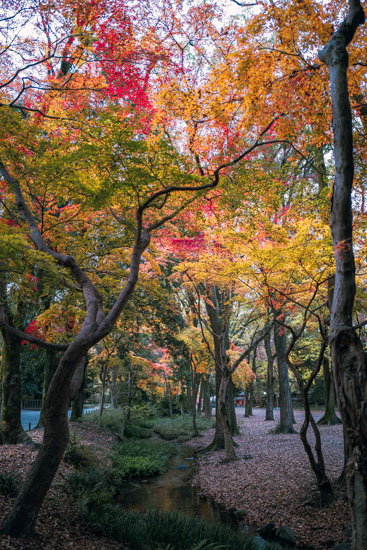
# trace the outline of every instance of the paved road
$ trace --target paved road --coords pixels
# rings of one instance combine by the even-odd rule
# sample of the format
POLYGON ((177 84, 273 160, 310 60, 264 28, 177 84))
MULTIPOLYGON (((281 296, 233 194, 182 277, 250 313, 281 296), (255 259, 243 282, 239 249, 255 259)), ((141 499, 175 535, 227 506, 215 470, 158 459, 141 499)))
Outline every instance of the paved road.
MULTIPOLYGON (((22 410, 21 413, 21 420, 24 430, 29 430, 29 424, 31 429, 35 428, 38 422, 40 414, 40 411, 30 410, 22 410)), ((88 412, 92 410, 98 410, 97 406, 96 408, 90 409, 92 408, 86 409, 85 408, 83 412, 89 411, 88 412)), ((70 409, 68 413, 69 419, 70 417, 71 413, 70 409)))

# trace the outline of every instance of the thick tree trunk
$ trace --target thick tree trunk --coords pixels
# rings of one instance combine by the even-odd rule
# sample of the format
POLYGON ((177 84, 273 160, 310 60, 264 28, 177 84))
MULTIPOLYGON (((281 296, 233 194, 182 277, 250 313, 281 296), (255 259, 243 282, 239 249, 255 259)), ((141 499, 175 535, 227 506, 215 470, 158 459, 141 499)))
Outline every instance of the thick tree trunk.
POLYGON ((293 427, 293 414, 290 390, 288 367, 286 360, 286 336, 281 327, 275 322, 274 329, 274 341, 275 345, 279 376, 280 410, 280 421, 275 430, 280 433, 296 433, 293 427), (281 335, 279 329, 279 328, 282 330, 281 335))
POLYGON ((229 461, 236 460, 237 458, 233 442, 231 430, 232 428, 229 417, 228 412, 228 408, 227 403, 228 399, 229 387, 231 383, 231 376, 226 373, 222 373, 221 381, 219 391, 219 399, 217 405, 218 410, 219 408, 219 414, 223 432, 225 449, 226 455, 226 460, 229 461))
POLYGON ((67 414, 69 402, 69 387, 76 363, 82 358, 86 351, 79 346, 74 346, 74 351, 71 345, 61 360, 57 370, 51 382, 46 399, 46 423, 43 441, 37 457, 23 485, 12 509, 2 525, 2 531, 9 535, 23 537, 30 536, 34 531, 37 515, 60 463, 68 442, 69 432, 67 414))
POLYGON ((274 361, 271 346, 271 335, 269 331, 265 336, 264 341, 265 348, 267 359, 267 383, 266 406, 266 412, 265 421, 273 421, 274 419, 273 405, 274 385, 274 374, 273 365, 274 361))
POLYGON ((211 408, 210 395, 209 378, 207 375, 203 375, 202 378, 202 382, 201 387, 202 385, 203 399, 203 405, 202 410, 206 418, 211 416, 211 408))
POLYGON ((252 411, 252 394, 251 389, 252 384, 246 388, 245 393, 245 408, 244 415, 246 418, 252 416, 253 412, 252 411))
POLYGON ((21 401, 20 360, 20 342, 19 338, 10 334, 10 333, 2 329, 3 344, 1 374, 2 374, 2 398, 1 421, 1 439, 4 444, 32 443, 31 439, 25 432, 22 426, 21 419, 21 401))
POLYGON ((44 427, 45 423, 45 408, 46 398, 47 392, 53 376, 56 371, 58 365, 59 357, 59 353, 53 350, 46 350, 46 360, 44 365, 43 380, 43 387, 41 408, 39 422, 38 420, 37 428, 44 427))
POLYGON ((334 383, 330 369, 328 357, 325 357, 323 363, 324 392, 325 405, 324 410, 324 415, 318 420, 317 425, 331 425, 340 424, 341 422, 340 418, 336 414, 336 398, 335 394, 334 383))
POLYGON ((347 81, 348 55, 346 48, 353 38, 358 26, 366 21, 359 0, 350 0, 348 15, 323 50, 319 53, 319 57, 329 68, 333 116, 335 179, 333 191, 331 217, 331 228, 334 246, 336 267, 334 295, 330 323, 330 348, 338 401, 344 429, 346 456, 346 476, 348 496, 352 512, 352 550, 365 550, 367 546, 367 371, 366 356, 361 342, 353 327, 352 315, 356 288, 355 281, 355 267, 353 249, 353 218, 351 197, 354 173, 352 119, 347 81))
POLYGON ((88 361, 87 357, 83 357, 81 361, 76 370, 71 383, 70 390, 70 397, 72 401, 71 421, 76 421, 83 416, 84 394, 85 375, 87 367, 88 361))

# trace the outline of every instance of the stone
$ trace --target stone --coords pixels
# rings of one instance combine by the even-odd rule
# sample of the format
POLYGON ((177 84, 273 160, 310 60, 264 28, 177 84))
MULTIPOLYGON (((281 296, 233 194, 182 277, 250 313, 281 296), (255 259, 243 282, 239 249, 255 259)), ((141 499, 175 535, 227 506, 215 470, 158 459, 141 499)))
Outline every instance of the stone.
POLYGON ((276 530, 275 525, 273 522, 269 522, 263 526, 257 531, 260 536, 266 539, 269 538, 273 538, 275 535, 276 530))
POLYGON ((279 540, 280 541, 288 544, 292 544, 295 545, 296 541, 295 536, 292 530, 287 526, 279 526, 276 530, 275 535, 279 540))

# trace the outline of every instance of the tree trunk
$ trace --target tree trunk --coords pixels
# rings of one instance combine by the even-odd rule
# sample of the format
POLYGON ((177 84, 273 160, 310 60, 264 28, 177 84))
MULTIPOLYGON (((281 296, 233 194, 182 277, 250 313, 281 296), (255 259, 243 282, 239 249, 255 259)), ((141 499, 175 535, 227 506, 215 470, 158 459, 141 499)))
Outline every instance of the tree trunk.
POLYGON ((237 418, 236 413, 234 401, 234 389, 232 377, 230 374, 230 379, 229 381, 226 399, 227 414, 230 426, 230 430, 232 435, 239 435, 240 433, 237 422, 237 418))
POLYGON ((303 424, 300 431, 300 436, 305 450, 309 459, 310 464, 315 475, 320 496, 320 502, 322 506, 327 505, 331 500, 333 493, 331 484, 326 472, 322 450, 320 433, 316 423, 312 415, 308 398, 308 390, 301 385, 300 389, 304 405, 305 417, 303 424), (315 438, 315 443, 316 459, 313 453, 312 448, 307 439, 307 430, 310 423, 311 423, 315 438))
POLYGON ((198 389, 196 377, 196 368, 192 358, 191 357, 190 364, 191 381, 192 391, 192 413, 193 431, 193 435, 198 437, 199 433, 197 427, 196 417, 197 411, 197 402, 196 404, 197 399, 198 389))
POLYGON ((70 397, 72 401, 71 421, 76 421, 83 417, 84 393, 85 376, 88 362, 88 357, 83 357, 75 372, 71 382, 70 391, 70 397))
POLYGON ((251 389, 251 385, 247 387, 245 391, 245 410, 244 415, 246 418, 252 416, 252 408, 251 389))
POLYGON ((324 410, 324 415, 318 420, 317 425, 332 425, 339 424, 342 422, 337 415, 335 410, 336 404, 336 398, 335 394, 334 383, 330 369, 329 365, 329 361, 327 357, 325 357, 323 363, 324 392, 325 405, 324 410))
POLYGON ((274 419, 273 405, 274 385, 273 355, 271 347, 271 336, 270 332, 265 335, 264 342, 267 359, 267 383, 266 406, 266 412, 265 421, 273 421, 274 419))
POLYGON ((286 360, 286 336, 282 328, 276 322, 274 325, 274 341, 275 345, 279 376, 279 389, 280 397, 279 401, 280 407, 280 421, 276 428, 277 433, 296 433, 293 427, 293 414, 291 400, 289 380, 288 367, 286 360), (281 329, 281 335, 279 333, 281 329))
POLYGON ((118 408, 117 399, 117 370, 118 368, 115 364, 112 368, 111 379, 110 387, 111 397, 111 404, 114 409, 118 408))
POLYGON ((43 441, 37 457, 20 491, 13 507, 2 526, 2 531, 10 536, 29 537, 34 531, 37 515, 60 463, 68 442, 69 432, 67 415, 69 402, 69 394, 68 390, 76 363, 82 358, 86 351, 79 346, 75 346, 71 344, 61 360, 57 370, 52 380, 47 394, 45 407, 46 417, 46 423, 43 441))
POLYGON ((207 375, 203 375, 202 378, 203 403, 203 412, 204 414, 207 418, 211 416, 211 408, 212 410, 210 399, 210 395, 209 378, 207 375))
POLYGON ((107 373, 107 365, 103 365, 101 368, 100 374, 101 388, 101 394, 99 406, 99 417, 102 417, 104 409, 105 400, 105 396, 107 380, 106 381, 107 373))
POLYGON ((1 375, 2 373, 2 398, 1 421, 1 439, 4 444, 32 443, 31 439, 25 432, 22 426, 21 419, 21 409, 20 356, 20 348, 21 346, 19 338, 10 334, 9 332, 2 330, 3 343, 2 362, 1 375))
POLYGON ((329 68, 333 118, 335 173, 331 214, 331 229, 335 254, 336 268, 334 294, 330 322, 330 346, 332 363, 337 392, 337 397, 345 435, 347 491, 352 513, 352 550, 363 550, 367 548, 367 371, 366 356, 360 339, 353 328, 353 307, 356 289, 353 244, 353 217, 351 200, 354 172, 352 120, 347 80, 348 56, 346 48, 353 38, 358 26, 366 21, 359 0, 350 0, 348 15, 323 50, 319 53, 319 57, 329 68))
POLYGON ((43 378, 43 387, 41 408, 39 420, 37 424, 37 428, 44 427, 45 423, 45 405, 47 392, 53 376, 56 370, 58 365, 58 361, 59 353, 53 350, 46 350, 46 360, 44 365, 43 378))
POLYGON ((217 403, 217 407, 219 411, 220 419, 222 426, 224 441, 226 456, 226 461, 231 461, 237 459, 233 442, 231 431, 231 426, 228 414, 227 398, 229 391, 229 386, 231 383, 231 376, 226 373, 222 373, 219 391, 219 400, 217 403))

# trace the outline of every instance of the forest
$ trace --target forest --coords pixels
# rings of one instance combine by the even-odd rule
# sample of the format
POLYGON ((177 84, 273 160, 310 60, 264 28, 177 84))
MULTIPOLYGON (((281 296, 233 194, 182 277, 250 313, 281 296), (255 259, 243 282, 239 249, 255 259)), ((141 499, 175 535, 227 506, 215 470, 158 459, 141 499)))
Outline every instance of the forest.
MULTIPOLYGON (((364 8, 359 0, 3 0, 0 15, 0 344, 1 348, 0 499, 0 548, 119 548, 167 550, 271 549, 288 548, 367 550, 367 295, 365 291, 367 201, 364 182, 367 127, 366 79, 367 43, 364 8), (203 497, 210 496, 245 520, 247 534, 223 526, 223 532, 186 516, 170 516, 149 505, 145 513, 123 507, 136 480, 165 475, 171 461, 195 462, 191 474, 203 497), (302 523, 282 527, 268 506, 266 487, 287 487, 287 478, 276 480, 287 460, 290 469, 302 464, 297 482, 306 484, 318 521, 302 538, 302 523), (77 539, 57 543, 57 522, 49 519, 53 507, 68 510, 81 530, 77 539), (266 455, 277 451, 262 488, 255 472, 267 470, 266 455), (37 428, 24 422, 24 410, 38 409, 37 428), (84 439, 93 433, 98 450, 94 458, 84 439), (320 517, 328 523, 328 537, 317 530, 320 517), (236 485, 245 487, 237 501, 234 496, 236 485), (265 500, 255 497, 258 484, 265 500), (48 528, 53 538, 42 541, 48 528), (17 461, 19 477, 11 472, 17 461)), ((299 508, 290 482, 279 507, 299 508)))

